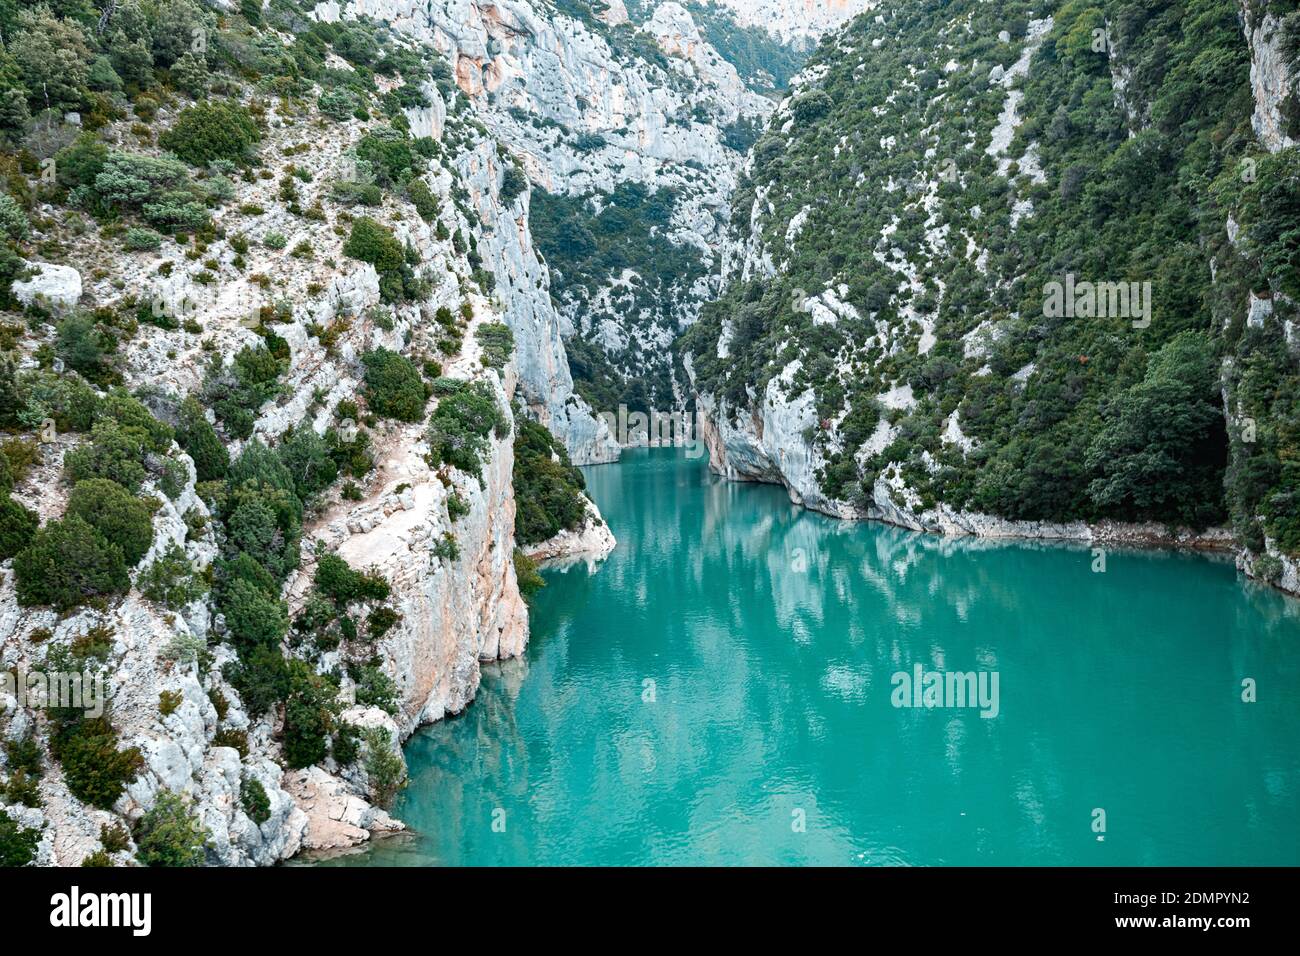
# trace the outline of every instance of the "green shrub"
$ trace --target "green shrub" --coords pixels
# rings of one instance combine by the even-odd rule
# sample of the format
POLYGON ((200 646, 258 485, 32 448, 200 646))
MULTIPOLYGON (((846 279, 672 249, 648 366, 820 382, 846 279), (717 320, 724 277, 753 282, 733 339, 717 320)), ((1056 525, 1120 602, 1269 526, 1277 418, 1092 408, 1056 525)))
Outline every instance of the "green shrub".
POLYGON ((538 572, 536 563, 520 550, 516 549, 513 555, 513 562, 520 593, 526 603, 531 604, 533 598, 538 591, 546 586, 546 582, 538 572))
POLYGON ((514 352, 514 337, 510 327, 502 323, 483 323, 476 328, 475 336, 482 348, 483 361, 488 366, 499 369, 503 368, 514 352))
POLYGON ((241 806, 246 814, 259 826, 267 821, 271 816, 270 800, 262 783, 256 777, 245 777, 241 785, 241 806))
POLYGON ((161 145, 192 165, 203 166, 220 159, 243 162, 262 135, 246 108, 233 102, 209 101, 197 104, 183 111, 170 129, 163 133, 159 140, 161 145))
POLYGON ((491 386, 481 381, 467 383, 449 379, 440 379, 434 383, 434 392, 442 395, 430 419, 428 437, 432 460, 456 467, 481 479, 482 465, 489 448, 488 435, 493 434, 502 439, 509 434, 509 421, 501 409, 491 386))
POLYGON ((417 212, 425 222, 432 222, 437 218, 439 211, 439 202, 427 185, 422 179, 416 178, 407 183, 406 191, 417 212))
POLYGON ((328 737, 335 727, 337 714, 337 688, 325 678, 313 672, 306 662, 294 659, 287 661, 289 694, 286 701, 283 735, 283 746, 286 765, 294 769, 310 766, 323 760, 328 752, 328 737))
POLYGON ((439 560, 445 560, 452 562, 457 561, 461 553, 457 539, 453 532, 447 531, 442 536, 434 545, 431 550, 431 558, 439 560))
POLYGON ((123 428, 116 421, 104 420, 93 425, 91 442, 73 449, 64 456, 64 467, 68 478, 75 483, 100 477, 114 482, 133 493, 138 492, 148 474, 142 462, 147 449, 138 434, 123 428))
POLYGON ((172 867, 192 867, 202 865, 210 834, 194 814, 183 797, 170 791, 160 791, 157 797, 154 807, 145 813, 136 824, 135 833, 138 860, 145 866, 172 867))
POLYGON ((24 828, 5 811, 0 808, 0 867, 20 867, 28 865, 35 857, 36 850, 40 837, 39 831, 32 828, 24 828))
POLYGON ((206 584, 196 575, 183 547, 173 543, 163 554, 142 570, 138 577, 137 586, 145 597, 173 610, 179 610, 202 596, 206 589, 206 584))
POLYGON ((51 750, 62 765, 65 781, 71 793, 84 803, 103 809, 110 809, 143 767, 144 759, 137 747, 118 750, 118 735, 106 717, 71 720, 63 723, 51 737, 51 750))
POLYGON ((155 251, 161 247, 162 237, 156 232, 150 229, 135 227, 128 229, 124 236, 123 241, 125 248, 131 251, 155 251))
POLYGON ((371 795, 375 803, 385 809, 390 808, 398 791, 406 785, 406 768, 403 760, 393 749, 391 732, 385 727, 367 727, 361 732, 367 748, 364 766, 369 781, 371 795))
POLYGON ((345 89, 330 89, 322 92, 318 99, 318 108, 325 115, 339 122, 345 122, 351 118, 361 104, 356 95, 345 89))
POLYGON ((130 845, 130 835, 124 826, 118 823, 111 825, 101 825, 100 839, 104 850, 110 853, 122 852, 128 849, 130 845))
POLYGON ((469 504, 461 493, 457 491, 452 491, 448 497, 447 502, 447 507, 449 519, 453 522, 469 514, 471 509, 469 504))
POLYGON ((519 544, 528 545, 547 540, 564 529, 575 530, 581 526, 587 511, 586 499, 583 493, 585 482, 580 471, 571 465, 566 450, 543 425, 522 418, 517 423, 517 432, 514 448, 515 459, 513 472, 516 494, 515 534, 519 544))
POLYGON ((106 336, 99 331, 93 318, 80 312, 74 312, 58 323, 55 351, 68 367, 78 372, 91 381, 102 381, 106 366, 108 347, 106 336))
POLYGON ((409 422, 416 422, 422 419, 427 396, 424 382, 416 366, 410 360, 399 354, 382 348, 365 353, 362 357, 367 402, 372 410, 382 416, 409 422))
POLYGON ((68 500, 67 515, 80 518, 101 534, 105 540, 115 543, 121 550, 128 566, 134 567, 150 548, 153 538, 152 515, 145 503, 129 494, 121 485, 107 479, 91 478, 79 482, 74 486, 68 500))
POLYGON ((231 639, 241 654, 256 647, 276 648, 288 629, 287 612, 282 601, 268 594, 246 581, 237 579, 223 594, 221 607, 231 639))
POLYGON ((247 731, 233 728, 221 728, 214 735, 212 739, 212 747, 228 747, 236 750, 242 759, 247 757, 249 750, 248 736, 247 731))
POLYGON ((176 438, 181 447, 190 455, 194 462, 198 481, 210 481, 224 478, 229 465, 229 453, 213 427, 207 420, 202 407, 192 395, 182 402, 179 412, 179 422, 176 432, 176 438))
POLYGON ((499 195, 502 203, 508 205, 529 188, 529 180, 522 170, 514 162, 506 164, 503 174, 503 180, 499 195))
POLYGON ((289 687, 287 664, 278 648, 256 647, 237 662, 226 666, 222 673, 239 694, 249 715, 255 717, 266 713, 287 696, 289 687))
POLYGON ((7 495, 0 502, 0 560, 6 560, 13 557, 29 545, 39 526, 39 519, 37 515, 7 495))
POLYGON ((377 640, 381 638, 394 626, 401 620, 401 614, 389 607, 381 606, 373 610, 367 618, 367 632, 371 640, 377 640))
POLYGON ((357 601, 383 600, 388 597, 390 590, 388 583, 378 574, 365 574, 350 567, 345 560, 333 554, 326 553, 321 556, 316 568, 314 581, 316 589, 341 607, 357 601))
POLYGON ((327 439, 319 435, 307 424, 286 432, 277 448, 277 454, 292 478, 295 492, 299 498, 305 501, 318 492, 329 486, 338 477, 338 467, 331 455, 331 448, 327 439))
POLYGON ((50 523, 37 531, 30 546, 13 558, 18 602, 25 606, 40 604, 51 605, 61 611, 67 611, 92 599, 123 593, 129 588, 129 574, 121 547, 108 541, 84 520, 74 515, 50 523))
POLYGON ((183 701, 183 695, 177 691, 163 690, 159 696, 159 711, 162 716, 166 717, 174 713, 183 701))
POLYGON ((348 257, 372 264, 380 274, 398 271, 405 262, 403 247, 390 230, 370 217, 358 217, 353 223, 349 236, 344 245, 343 251, 348 257))
POLYGON ((353 675, 356 682, 356 703, 362 706, 373 706, 378 707, 391 715, 398 714, 400 694, 394 681, 377 665, 370 664, 362 667, 353 675))

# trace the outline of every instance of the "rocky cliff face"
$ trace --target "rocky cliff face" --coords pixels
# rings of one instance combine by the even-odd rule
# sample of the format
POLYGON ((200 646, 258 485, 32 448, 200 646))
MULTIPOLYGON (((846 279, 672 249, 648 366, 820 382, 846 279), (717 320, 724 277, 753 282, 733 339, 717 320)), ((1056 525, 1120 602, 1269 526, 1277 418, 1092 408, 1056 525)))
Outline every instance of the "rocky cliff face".
MULTIPOLYGON (((633 184, 670 199, 667 220, 655 232, 664 249, 682 250, 670 268, 649 243, 632 243, 626 260, 615 265, 578 261, 554 251, 546 271, 526 262, 535 255, 522 225, 520 249, 508 242, 499 252, 533 275, 528 287, 540 295, 512 310, 554 340, 575 336, 598 350, 601 381, 647 378, 665 401, 671 401, 671 341, 716 291, 714 260, 743 151, 742 141, 729 139, 728 130, 746 130, 770 112, 771 102, 746 87, 735 70, 701 35, 689 12, 674 2, 655 5, 635 24, 622 3, 552 7, 540 1, 414 3, 409 0, 357 0, 319 4, 315 15, 328 20, 371 16, 432 44, 452 61, 457 89, 540 189, 575 201, 562 212, 569 231, 585 229, 621 184, 633 184)), ((565 441, 576 464, 610 459, 612 452, 570 401, 570 376, 561 361, 533 369, 521 366, 521 389, 565 441)), ((584 380, 582 386, 594 402, 602 393, 584 380)), ((529 215, 526 202, 515 213, 520 223, 529 215)), ((563 357, 558 347, 535 353, 563 357)))
POLYGON ((806 49, 814 47, 821 37, 855 16, 878 5, 874 0, 716 0, 717 4, 733 12, 740 24, 765 29, 786 44, 806 49))
MULTIPOLYGON (((93 231, 72 237, 77 267, 37 270, 37 275, 76 273, 81 307, 118 308, 125 301, 151 304, 160 321, 139 326, 119 359, 123 383, 159 404, 200 391, 213 356, 228 365, 243 346, 261 346, 267 314, 287 357, 277 397, 257 410, 251 436, 272 445, 292 430, 336 428, 342 405, 361 394, 362 353, 381 348, 418 358, 438 353, 439 310, 467 316, 458 349, 439 370, 446 379, 483 382, 506 419, 515 404, 545 423, 584 461, 608 460, 618 449, 572 388, 544 267, 531 244, 526 194, 502 195, 509 156, 475 120, 464 91, 449 98, 428 83, 424 105, 405 109, 412 135, 430 138, 435 155, 422 175, 438 210, 425 221, 402 195, 390 195, 364 211, 393 232, 413 273, 426 284, 417 300, 385 305, 377 269, 343 253, 348 212, 332 187, 356 178, 354 150, 371 125, 354 118, 334 123, 322 138, 314 109, 273 116, 258 148, 266 174, 232 182, 202 274, 191 268, 159 268, 158 252, 123 253, 111 236, 93 231), (477 330, 504 322, 514 331, 513 352, 500 368, 485 359, 477 330), (239 236, 259 242, 253 269, 244 266, 239 236), (308 217, 282 204, 286 181, 294 183, 295 208, 321 211, 308 217)), ((208 861, 225 865, 269 865, 304 850, 347 846, 401 826, 376 805, 362 762, 340 765, 330 756, 305 769, 285 769, 278 712, 251 718, 224 672, 238 657, 226 642, 227 624, 204 596, 174 613, 133 589, 126 597, 65 616, 18 604, 9 561, 0 570, 0 666, 40 671, 50 649, 94 637, 112 688, 110 716, 122 748, 138 747, 144 761, 136 779, 108 810, 94 809, 71 795, 58 762, 45 757, 37 808, 8 807, 21 825, 41 831, 36 862, 74 866, 100 847, 102 827, 139 820, 164 790, 183 795, 208 833, 208 861), (269 807, 256 823, 243 797, 250 780, 261 784, 269 807)), ((393 748, 421 725, 468 707, 479 685, 480 663, 520 655, 528 639, 528 620, 514 571, 513 433, 489 434, 482 455, 482 478, 432 461, 424 424, 369 420, 373 466, 350 495, 328 490, 304 518, 301 565, 284 584, 289 613, 295 616, 308 600, 319 554, 330 552, 387 580, 396 621, 369 650, 397 696, 392 712, 358 700, 346 645, 308 657, 314 670, 339 673, 343 723, 387 729, 393 748)), ((212 514, 196 487, 193 461, 172 447, 189 472, 177 493, 149 481, 140 493, 156 505, 153 543, 142 570, 177 545, 197 572, 209 575, 220 548, 212 514)), ((13 495, 47 522, 63 513, 62 460, 86 436, 57 434, 46 444, 13 495)), ((7 698, 0 730, 10 741, 48 732, 42 710, 7 698)), ((613 546, 593 504, 591 523, 605 534, 546 544, 550 556, 581 545, 613 546)), ((108 142, 128 144, 126 125, 106 131, 108 142)), ((59 210, 45 207, 49 236, 56 234, 59 210)), ((383 10, 400 26, 405 14, 383 10)), ((112 857, 125 864, 134 847, 112 857)), ((432 36, 424 19, 415 34, 432 36)))
MULTIPOLYGON (((1292 492, 1285 476, 1263 498, 1243 492, 1244 473, 1268 474, 1273 436, 1288 429, 1285 393, 1258 389, 1264 367, 1292 382, 1297 362, 1294 309, 1284 276, 1248 275, 1248 264, 1267 254, 1255 176, 1283 182, 1294 145, 1295 73, 1286 56, 1289 26, 1265 4, 1217 5, 1214 44, 1228 64, 1218 82, 1251 93, 1257 145, 1243 159, 1224 158, 1218 171, 1240 162, 1245 191, 1217 209, 1233 250, 1219 233, 1189 253, 1222 307, 1188 300, 1154 320, 1168 330, 1175 314, 1222 326, 1228 353, 1222 390, 1226 430, 1233 462, 1221 477, 1235 529, 1174 530, 1164 521, 1022 517, 1006 496, 980 493, 1017 469, 1042 469, 1030 485, 1071 480, 1041 453, 1001 463, 1009 434, 988 429, 992 404, 1008 403, 1041 431, 1066 410, 1042 414, 1063 392, 1085 402, 1087 382, 1051 351, 1030 343, 1059 334, 1035 294, 1041 280, 1083 267, 1051 244, 1073 226, 1058 202, 1099 183, 1097 164, 1061 148, 1089 122, 1150 144, 1169 136, 1159 117, 1170 98, 1140 61, 1155 33, 1190 46, 1166 15, 1136 25, 1121 3, 1092 29, 1097 60, 1066 50, 1065 31, 1090 32, 1052 4, 1019 22, 954 9, 951 20, 899 7, 865 14, 826 42, 775 112, 750 157, 733 203, 740 206, 720 255, 728 297, 686 346, 713 469, 736 479, 783 483, 792 500, 834 516, 872 519, 943 534, 1136 542, 1238 550, 1242 569, 1295 592, 1294 541, 1277 518, 1292 492), (1075 115, 1035 66, 1048 47, 1055 62, 1075 64, 1115 103, 1115 120, 1075 115), (892 68, 889 49, 906 51, 897 73, 861 92, 892 68), (837 211, 846 207, 871 224, 856 225, 837 211), (1003 515, 977 505, 997 501, 1003 515)), ((1060 348, 1091 378, 1097 339, 1082 337, 1060 348)), ((1097 241, 1103 261, 1122 239, 1070 240, 1072 249, 1097 241)), ((1083 426, 1069 427, 1080 466, 1088 448, 1083 426)), ((1179 229, 1190 239, 1199 227, 1189 218, 1179 229)), ((1000 419, 999 429, 1017 429, 1016 416, 1000 419)), ((1068 335, 1087 326, 1072 314, 1068 335)), ((1226 103, 1206 123, 1226 121, 1226 103)))
MULTIPOLYGON (((451 94, 489 124, 498 141, 512 144, 521 124, 500 121, 507 104, 490 109, 503 85, 522 87, 527 76, 530 90, 539 90, 552 114, 573 109, 578 92, 568 90, 557 75, 567 34, 555 31, 526 4, 479 5, 468 2, 419 4, 405 0, 363 0, 345 5, 329 2, 316 6, 315 16, 325 23, 370 16, 438 49, 452 64, 457 90, 451 94)), ((484 186, 502 175, 506 161, 490 152, 462 158, 462 171, 483 224, 484 252, 499 272, 498 291, 506 318, 521 343, 519 354, 520 389, 533 412, 563 441, 577 464, 601 462, 617 458, 617 447, 580 397, 575 396, 560 334, 562 322, 550 299, 549 277, 534 248, 528 224, 527 197, 502 202, 484 186)), ((582 66, 578 50, 567 54, 587 93, 600 82, 598 68, 582 66)), ((427 122, 428 129, 437 128, 446 109, 435 89, 435 103, 440 104, 427 122)))

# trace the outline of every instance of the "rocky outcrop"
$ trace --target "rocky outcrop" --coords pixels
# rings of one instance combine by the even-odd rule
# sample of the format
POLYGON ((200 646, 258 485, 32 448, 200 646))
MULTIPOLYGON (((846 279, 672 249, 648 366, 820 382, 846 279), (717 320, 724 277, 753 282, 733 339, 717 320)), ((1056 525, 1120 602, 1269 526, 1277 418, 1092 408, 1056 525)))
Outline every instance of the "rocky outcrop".
POLYGON ((66 311, 76 306, 82 295, 82 279, 78 270, 70 266, 45 263, 28 262, 25 267, 32 274, 26 279, 13 282, 11 287, 14 295, 23 305, 41 305, 56 311, 66 311))
POLYGON ((821 36, 862 12, 877 7, 877 0, 713 0, 713 4, 725 7, 732 12, 740 24, 763 29, 783 43, 798 49, 812 49, 821 36))
MULTIPOLYGON (((396 195, 369 210, 406 246, 427 292, 419 302, 383 303, 375 268, 347 257, 329 218, 294 216, 277 197, 278 177, 237 182, 235 198, 216 213, 222 236, 244 235, 259 243, 252 269, 244 267, 230 241, 216 238, 208 248, 210 281, 196 282, 188 270, 159 270, 157 257, 102 244, 93 233, 80 239, 86 261, 120 259, 122 268, 87 281, 87 301, 98 307, 129 296, 169 321, 146 324, 124 346, 120 362, 129 389, 147 388, 160 407, 200 389, 212 357, 227 364, 245 346, 262 344, 260 325, 268 308, 277 313, 273 331, 288 353, 278 396, 259 409, 252 432, 271 443, 291 428, 323 432, 336 422, 337 405, 360 391, 362 353, 381 347, 415 356, 438 355, 436 311, 471 306, 460 352, 443 362, 443 376, 487 381, 500 408, 508 413, 516 396, 585 460, 608 460, 618 448, 573 391, 543 267, 531 247, 525 199, 501 200, 502 165, 495 141, 448 112, 437 90, 428 88, 429 106, 407 112, 411 126, 436 139, 457 123, 457 140, 430 163, 424 179, 438 201, 438 217, 427 223, 396 195), (515 331, 514 355, 502 370, 485 367, 474 331, 485 322, 508 322, 515 331), (483 295, 467 254, 450 237, 469 236, 496 286, 483 295), (274 231, 286 237, 282 248, 260 242, 274 231)), ((115 689, 110 715, 122 746, 140 749, 142 772, 110 810, 93 809, 72 797, 58 762, 46 757, 39 811, 13 810, 19 820, 42 827, 37 861, 73 866, 100 847, 101 826, 139 819, 165 790, 185 795, 209 836, 208 862, 225 865, 270 865, 302 850, 354 844, 401 825, 374 805, 364 771, 325 759, 310 769, 284 770, 275 713, 252 717, 222 673, 236 659, 203 598, 174 613, 133 592, 101 610, 83 610, 61 619, 52 610, 17 606, 12 571, 0 565, 0 665, 37 668, 51 646, 62 646, 94 629, 111 636, 105 662, 115 689), (266 793, 268 815, 258 824, 244 810, 244 788, 255 779, 266 793), (160 693, 176 704, 162 714, 160 693)), ((331 492, 304 524, 303 565, 286 581, 285 599, 296 610, 311 585, 317 544, 335 551, 356 568, 374 568, 390 582, 389 604, 401 617, 372 648, 400 696, 395 715, 359 706, 340 649, 310 659, 319 672, 339 668, 344 719, 358 726, 384 725, 395 746, 419 726, 468 707, 478 688, 481 664, 521 654, 529 626, 514 572, 513 436, 490 437, 481 478, 429 464, 424 427, 376 420, 370 430, 376 468, 359 481, 360 501, 331 492), (446 504, 454 491, 469 509, 453 521, 446 504)), ((307 150, 300 148, 304 128, 292 121, 273 123, 260 147, 270 169, 293 155, 302 206, 336 210, 329 188, 348 175, 349 152, 365 128, 349 119, 307 150)), ((197 570, 208 568, 219 550, 212 519, 196 491, 192 462, 174 449, 189 478, 173 500, 150 483, 143 491, 157 500, 154 543, 141 568, 178 543, 197 570)), ((82 438, 57 435, 13 494, 48 520, 62 512, 61 459, 82 438)), ((12 739, 45 727, 40 709, 14 707, 0 722, 0 732, 12 739)))
POLYGON ((563 530, 551 538, 537 544, 526 546, 522 549, 526 556, 537 562, 549 562, 578 558, 594 563, 602 559, 615 549, 616 540, 594 503, 588 501, 586 515, 581 526, 573 530, 563 530))
POLYGON ((1270 153, 1297 145, 1294 123, 1300 122, 1294 111, 1300 110, 1300 92, 1297 88, 1294 65, 1287 62, 1283 44, 1282 20, 1263 4, 1243 3, 1243 26, 1251 55, 1250 80, 1255 103, 1251 124, 1259 141, 1270 153), (1290 118, 1284 113, 1284 105, 1288 105, 1292 113, 1290 118))
MULTIPOLYGON (((739 121, 759 122, 771 111, 772 102, 745 87, 734 67, 702 38, 689 13, 677 3, 657 4, 641 28, 628 21, 625 9, 611 7, 599 18, 577 20, 536 0, 416 3, 412 0, 354 0, 343 5, 332 1, 315 7, 316 17, 329 21, 367 16, 386 21, 444 52, 452 64, 456 87, 500 142, 506 143, 533 183, 553 193, 599 197, 625 181, 671 192, 676 197, 667 234, 673 244, 691 249, 706 273, 711 273, 743 154, 727 145, 725 130, 739 121)), ((654 283, 641 262, 605 280, 599 289, 559 294, 559 329, 552 330, 551 278, 537 262, 527 232, 527 200, 509 210, 492 210, 485 218, 500 241, 492 253, 506 260, 517 284, 502 292, 513 300, 507 312, 517 332, 535 338, 537 366, 520 363, 520 390, 532 410, 564 442, 575 464, 614 460, 618 450, 590 422, 582 402, 574 397, 560 336, 578 335, 599 347, 622 374, 672 377, 669 343, 716 291, 716 282, 699 276, 665 277, 669 288, 635 297, 630 286, 654 283)), ((499 173, 500 161, 487 156, 483 172, 499 173)))

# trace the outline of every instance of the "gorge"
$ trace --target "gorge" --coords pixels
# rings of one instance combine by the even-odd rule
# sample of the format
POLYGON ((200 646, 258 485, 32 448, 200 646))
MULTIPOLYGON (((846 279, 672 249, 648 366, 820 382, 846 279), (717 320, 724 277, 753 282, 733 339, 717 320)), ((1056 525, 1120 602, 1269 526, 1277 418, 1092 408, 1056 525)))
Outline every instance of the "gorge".
POLYGON ((1296 335, 1300 17, 1290 0, 998 2, 910 0, 596 0, 120 0, 15 6, 0 13, 0 287, 0 485, 0 664, 7 670, 101 673, 115 690, 106 716, 0 698, 0 845, 7 863, 265 865, 414 828, 344 862, 1094 862, 1087 812, 1099 805, 1146 834, 1107 862, 1295 862, 1294 632, 1300 569, 1300 395, 1296 335), (889 671, 945 667, 1002 671, 997 720, 888 710, 889 671), (688 420, 707 455, 623 449, 627 414, 688 420), (1050 703, 1063 695, 1089 714, 1114 711, 1147 732, 1111 752, 1078 737, 1050 703), (1138 287, 1145 314, 1052 309, 1051 286, 1138 287), (1212 796, 1175 823, 1143 817, 1133 778, 1173 802, 1172 781, 1195 780, 1212 796), (869 771, 940 795, 934 821, 865 780, 869 771), (1175 741, 1160 715, 1175 704, 1205 749, 1147 763, 1175 741), (592 788, 591 812, 618 818, 605 844, 563 817, 592 788), (677 692, 675 717, 638 710, 644 680, 677 692), (1136 648, 1156 632, 1171 685, 1160 688, 1136 648), (983 823, 950 787, 971 778, 987 798, 983 823), (492 844, 492 810, 530 823, 492 844), (763 789, 779 765, 804 795, 763 789), (1244 678, 1270 689, 1254 704, 1239 699, 1244 678), (1129 550, 1136 546, 1207 551, 1212 557, 1129 550))

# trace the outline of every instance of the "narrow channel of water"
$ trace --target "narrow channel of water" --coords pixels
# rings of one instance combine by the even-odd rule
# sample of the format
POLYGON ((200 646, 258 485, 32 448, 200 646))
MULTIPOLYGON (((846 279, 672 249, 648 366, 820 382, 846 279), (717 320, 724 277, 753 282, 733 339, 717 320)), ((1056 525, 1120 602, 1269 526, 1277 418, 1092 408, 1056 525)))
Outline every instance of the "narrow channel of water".
POLYGON ((347 865, 624 864, 1300 864, 1300 603, 1245 582, 1226 561, 1162 552, 1110 552, 1104 573, 1093 573, 1089 550, 1062 546, 947 540, 877 525, 841 523, 794 507, 780 488, 723 482, 676 450, 639 450, 615 465, 586 469, 589 485, 620 543, 600 568, 551 571, 533 611, 527 658, 488 669, 478 697, 465 714, 419 731, 406 747, 413 779, 394 809, 415 833, 330 862, 347 865), (894 673, 923 669, 997 674, 997 715, 985 719, 978 708, 896 708, 894 673), (1256 681, 1257 703, 1241 701, 1245 678, 1256 681), (1093 829, 1104 810, 1104 840, 1093 829))

